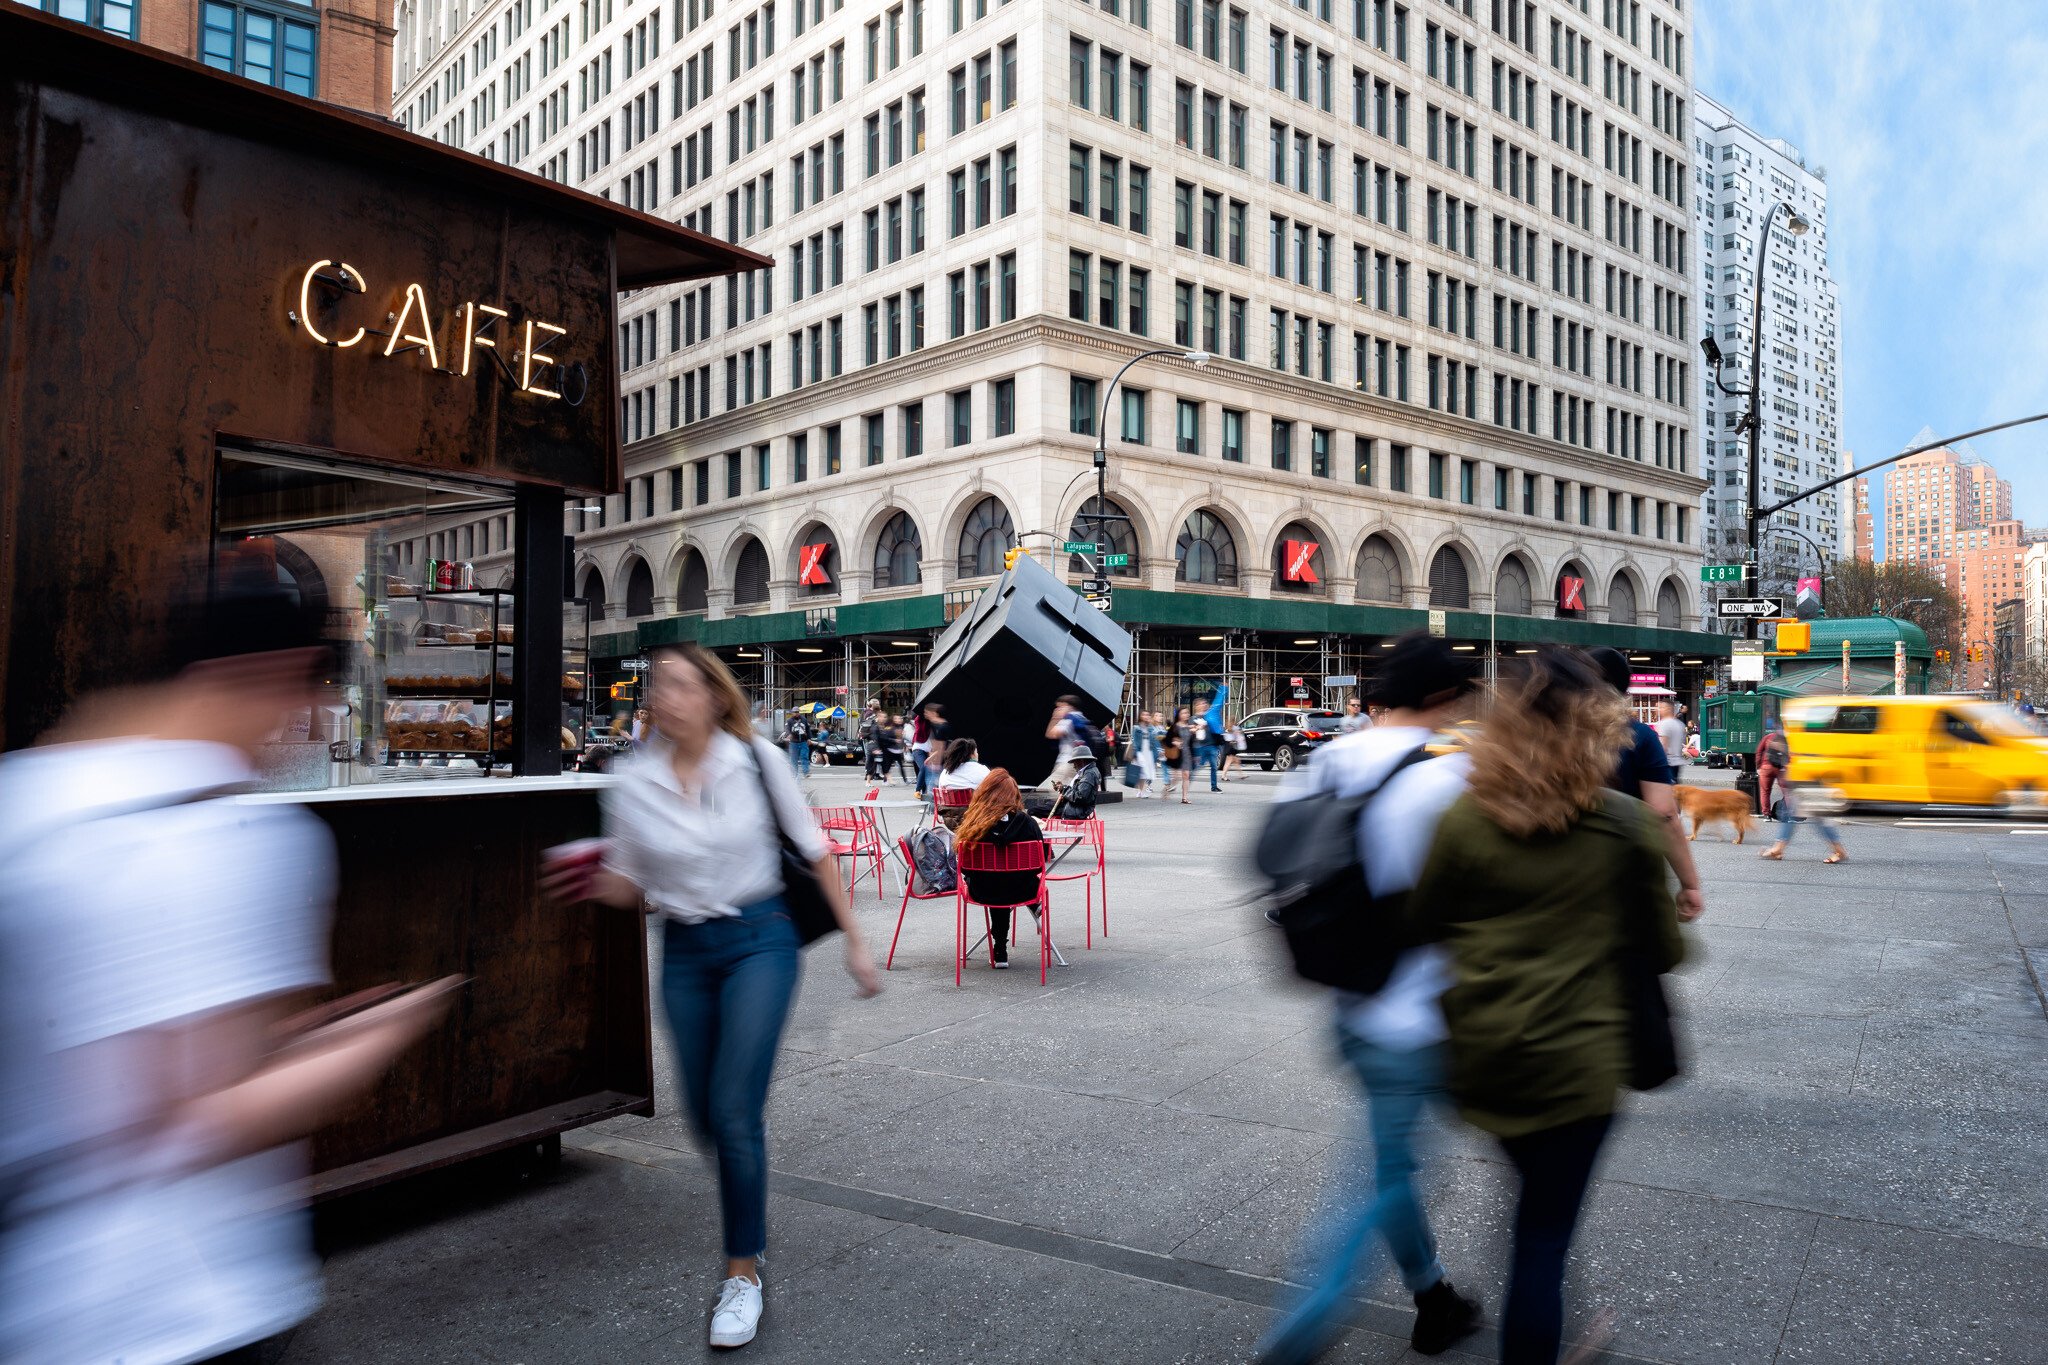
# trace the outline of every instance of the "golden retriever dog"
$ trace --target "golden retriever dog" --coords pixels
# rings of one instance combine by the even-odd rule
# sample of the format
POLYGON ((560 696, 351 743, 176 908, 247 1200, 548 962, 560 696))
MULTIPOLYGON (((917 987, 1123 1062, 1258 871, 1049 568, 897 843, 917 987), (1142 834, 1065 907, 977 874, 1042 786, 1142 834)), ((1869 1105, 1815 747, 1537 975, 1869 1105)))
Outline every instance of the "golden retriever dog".
POLYGON ((1681 813, 1693 821, 1689 839, 1696 839, 1701 827, 1709 822, 1725 821, 1733 827, 1735 844, 1741 845, 1753 819, 1752 799, 1740 790, 1718 790, 1680 785, 1673 791, 1681 813))

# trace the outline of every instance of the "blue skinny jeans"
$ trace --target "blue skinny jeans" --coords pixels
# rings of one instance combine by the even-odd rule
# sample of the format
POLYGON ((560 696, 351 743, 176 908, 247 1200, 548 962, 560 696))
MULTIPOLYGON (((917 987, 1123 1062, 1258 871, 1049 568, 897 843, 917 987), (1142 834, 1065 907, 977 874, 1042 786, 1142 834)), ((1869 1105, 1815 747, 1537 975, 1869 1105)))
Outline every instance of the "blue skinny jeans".
POLYGON ((777 1050, 794 998, 800 974, 800 940, 780 895, 741 908, 739 915, 688 925, 671 919, 664 928, 662 994, 679 1064, 683 1106, 698 1137, 713 1148, 717 1158, 725 1251, 729 1258, 759 1257, 766 1245, 767 1168, 764 1111, 777 1050))
POLYGON ((1384 1240, 1410 1293, 1418 1293, 1445 1278, 1433 1234, 1416 1190, 1417 1140, 1430 1104, 1448 1104, 1443 1087, 1445 1048, 1441 1044, 1405 1052, 1385 1049, 1338 1027, 1342 1051, 1368 1098, 1365 1125, 1373 1149, 1370 1181, 1362 1169, 1354 1173, 1346 1202, 1335 1210, 1323 1228, 1312 1287, 1262 1343, 1262 1362, 1309 1362, 1328 1344, 1333 1320, 1346 1297, 1365 1282, 1377 1241, 1384 1240))

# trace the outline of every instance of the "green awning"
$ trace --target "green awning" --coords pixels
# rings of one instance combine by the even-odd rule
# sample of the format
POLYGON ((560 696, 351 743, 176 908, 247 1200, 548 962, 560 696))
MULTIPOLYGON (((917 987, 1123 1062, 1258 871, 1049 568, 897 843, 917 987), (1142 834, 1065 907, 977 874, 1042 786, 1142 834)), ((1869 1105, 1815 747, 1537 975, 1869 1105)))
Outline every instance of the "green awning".
MULTIPOLYGON (((1428 627, 1428 610, 1375 605, 1347 605, 1291 596, 1259 599, 1209 592, 1169 592, 1116 585, 1109 615, 1120 624, 1387 638, 1428 627)), ((664 643, 694 641, 710 647, 769 644, 942 628, 945 623, 945 596, 936 594, 828 607, 755 614, 712 620, 694 614, 641 622, 636 639, 640 651, 664 643)), ((1469 641, 1495 640, 1504 645, 1564 644, 1585 647, 1610 646, 1633 652, 1665 652, 1720 660, 1730 653, 1730 637, 1707 632, 1567 619, 1526 617, 1451 610, 1445 614, 1448 637, 1469 641)))

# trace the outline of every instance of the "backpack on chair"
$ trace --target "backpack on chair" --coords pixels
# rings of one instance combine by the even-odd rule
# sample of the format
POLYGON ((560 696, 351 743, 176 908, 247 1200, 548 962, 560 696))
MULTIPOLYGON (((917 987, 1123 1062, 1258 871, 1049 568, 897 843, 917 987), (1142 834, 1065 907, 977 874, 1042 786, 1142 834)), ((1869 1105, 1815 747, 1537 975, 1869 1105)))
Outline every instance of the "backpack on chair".
POLYGON ((1373 799, 1401 771, 1432 756, 1419 746, 1394 765, 1374 788, 1347 798, 1321 793, 1302 799, 1275 802, 1269 809, 1254 850, 1255 865, 1268 884, 1266 918, 1283 931, 1297 976, 1314 982, 1368 995, 1381 989, 1407 942, 1398 920, 1406 892, 1374 897, 1360 852, 1359 824, 1373 799))
POLYGON ((957 859, 954 852, 952 835, 941 826, 918 831, 907 836, 913 867, 913 893, 919 895, 938 895, 958 889, 957 859))

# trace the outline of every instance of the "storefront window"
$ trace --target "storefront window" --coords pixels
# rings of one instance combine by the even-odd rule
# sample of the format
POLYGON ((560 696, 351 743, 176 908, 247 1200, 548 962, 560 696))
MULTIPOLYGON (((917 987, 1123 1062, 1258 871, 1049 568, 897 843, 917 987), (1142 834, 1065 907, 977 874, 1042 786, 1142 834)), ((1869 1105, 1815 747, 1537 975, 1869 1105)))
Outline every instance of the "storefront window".
POLYGON ((473 562, 439 562, 510 507, 507 491, 484 484, 398 475, 346 462, 236 452, 220 457, 216 503, 215 556, 220 574, 282 584, 308 601, 323 602, 338 657, 324 698, 265 749, 265 768, 275 785, 297 789, 324 787, 401 764, 455 766, 471 772, 509 758, 512 734, 513 590, 485 586, 473 562))
POLYGON ((1238 562, 1234 538, 1216 515, 1205 509, 1192 514, 1183 525, 1176 544, 1176 579, 1183 582, 1219 586, 1236 586, 1238 579, 1238 562))
POLYGON ((1402 589, 1401 559, 1393 544, 1383 536, 1375 535, 1368 538, 1360 550, 1356 570, 1356 594, 1361 601, 1395 603, 1401 601, 1402 589))
POLYGON ((1494 609, 1498 614, 1506 615, 1527 616, 1532 614, 1532 586, 1528 571, 1519 559, 1511 558, 1503 563, 1497 575, 1494 609))
MULTIPOLYGON (((1113 499, 1104 499, 1091 496, 1076 513, 1068 532, 1068 540, 1097 543, 1105 556, 1124 556, 1127 562, 1106 568, 1108 576, 1134 578, 1139 573, 1137 540, 1127 510, 1113 499)), ((1086 577, 1089 567, 1088 560, 1079 555, 1069 556, 1069 572, 1086 577)))
POLYGON ((874 567, 874 585, 878 588, 913 586, 921 582, 922 545, 919 530, 906 512, 898 512, 885 525, 877 543, 874 567))
POLYGON ((962 577, 994 575, 1003 571, 1003 553, 1017 544, 1010 512, 994 497, 987 497, 975 506, 963 527, 958 544, 957 569, 962 577))
POLYGON ((1470 592, 1469 573, 1465 559, 1456 548, 1446 545, 1437 552, 1430 565, 1430 603, 1431 607, 1462 609, 1470 608, 1470 592))
POLYGON ((1289 593, 1320 593, 1324 591, 1327 578, 1324 549, 1329 537, 1307 523, 1296 521, 1284 527, 1276 540, 1273 558, 1274 586, 1277 591, 1289 593))

